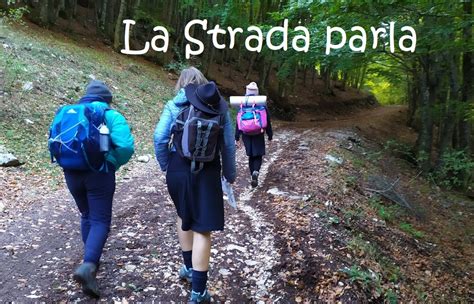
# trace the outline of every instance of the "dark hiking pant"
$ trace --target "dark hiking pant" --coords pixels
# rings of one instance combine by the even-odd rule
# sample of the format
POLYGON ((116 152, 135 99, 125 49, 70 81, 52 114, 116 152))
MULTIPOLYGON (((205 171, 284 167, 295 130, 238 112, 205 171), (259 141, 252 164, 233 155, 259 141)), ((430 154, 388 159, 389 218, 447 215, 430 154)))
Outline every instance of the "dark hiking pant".
POLYGON ((84 262, 90 262, 98 264, 110 229, 111 221, 113 196, 115 191, 115 171, 111 170, 107 173, 97 173, 89 171, 80 171, 64 170, 67 185, 74 199, 81 214, 81 232, 84 245, 84 262))
POLYGON ((249 156, 249 164, 250 174, 251 174, 255 171, 260 171, 260 170, 262 163, 263 156, 249 156))

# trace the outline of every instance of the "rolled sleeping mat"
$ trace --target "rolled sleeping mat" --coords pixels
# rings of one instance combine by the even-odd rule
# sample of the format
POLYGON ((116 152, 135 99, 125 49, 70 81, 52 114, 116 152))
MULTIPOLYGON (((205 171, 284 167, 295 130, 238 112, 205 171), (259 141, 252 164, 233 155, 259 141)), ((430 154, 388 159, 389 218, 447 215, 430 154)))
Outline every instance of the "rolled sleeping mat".
POLYGON ((267 100, 267 96, 231 96, 230 98, 230 102, 231 106, 236 107, 240 107, 241 105, 246 106, 252 106, 253 104, 261 106, 266 106, 267 100))

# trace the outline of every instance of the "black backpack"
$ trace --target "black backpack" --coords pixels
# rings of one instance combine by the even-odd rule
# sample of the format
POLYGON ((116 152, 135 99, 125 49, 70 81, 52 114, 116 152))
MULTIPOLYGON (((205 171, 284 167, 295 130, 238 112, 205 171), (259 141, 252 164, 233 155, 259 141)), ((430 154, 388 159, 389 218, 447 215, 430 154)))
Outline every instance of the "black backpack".
POLYGON ((181 110, 178 115, 175 122, 172 127, 173 143, 178 153, 184 158, 191 160, 191 172, 196 174, 202 170, 204 163, 213 161, 216 155, 217 147, 222 128, 222 115, 215 115, 203 112, 191 105, 181 110))

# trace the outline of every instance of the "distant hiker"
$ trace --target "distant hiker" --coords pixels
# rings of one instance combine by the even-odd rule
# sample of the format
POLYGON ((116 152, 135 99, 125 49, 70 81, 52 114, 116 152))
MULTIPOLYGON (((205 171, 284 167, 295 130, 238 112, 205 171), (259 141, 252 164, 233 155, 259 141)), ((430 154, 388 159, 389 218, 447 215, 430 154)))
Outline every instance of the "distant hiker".
POLYGON ((177 228, 184 264, 179 271, 179 277, 192 282, 190 302, 199 303, 209 301, 211 296, 206 289, 211 246, 211 232, 224 229, 224 213, 223 194, 221 186, 221 170, 228 182, 233 183, 236 177, 235 148, 233 137, 232 124, 226 103, 220 94, 214 82, 208 82, 199 70, 192 67, 182 71, 176 86, 177 95, 165 105, 155 132, 154 139, 157 160, 162 170, 166 172, 166 180, 169 193, 177 210, 177 228))
POLYGON ((110 230, 113 198, 115 190, 115 172, 123 165, 128 162, 134 152, 134 140, 129 127, 124 117, 118 112, 108 107, 112 101, 112 93, 102 81, 92 80, 86 88, 86 95, 81 98, 77 104, 64 106, 59 109, 53 121, 50 131, 49 146, 52 156, 64 170, 65 180, 81 214, 81 232, 84 245, 84 252, 83 263, 75 270, 73 278, 82 285, 83 293, 96 298, 100 296, 96 275, 102 252, 110 230))
MULTIPOLYGON (((265 142, 264 133, 266 133, 270 142, 273 136, 273 133, 268 109, 264 106, 251 106, 249 113, 253 118, 254 116, 253 110, 264 111, 263 115, 266 115, 266 128, 259 130, 257 134, 253 132, 247 132, 244 130, 239 129, 239 121, 236 122, 235 137, 236 145, 240 147, 239 141, 241 136, 244 143, 246 153, 249 158, 249 169, 251 177, 251 186, 255 188, 258 186, 258 179, 263 159, 263 155, 265 155, 265 142)), ((259 92, 258 85, 254 82, 252 82, 246 86, 246 96, 258 96, 259 92)), ((240 116, 238 113, 238 120, 240 116)))

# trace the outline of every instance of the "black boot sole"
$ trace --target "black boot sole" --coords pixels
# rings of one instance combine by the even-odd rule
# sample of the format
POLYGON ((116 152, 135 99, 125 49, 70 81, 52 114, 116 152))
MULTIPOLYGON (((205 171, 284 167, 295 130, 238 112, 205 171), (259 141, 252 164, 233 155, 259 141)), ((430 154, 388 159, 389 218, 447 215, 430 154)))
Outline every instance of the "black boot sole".
POLYGON ((255 188, 258 186, 258 176, 253 174, 252 173, 251 180, 251 185, 254 189, 255 188))
POLYGON ((97 298, 96 299, 100 298, 100 294, 99 294, 89 287, 86 280, 81 276, 79 274, 75 274, 74 273, 73 278, 77 283, 81 284, 83 293, 93 298, 97 298))

